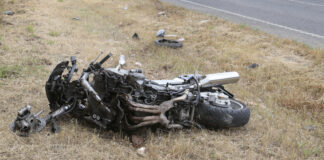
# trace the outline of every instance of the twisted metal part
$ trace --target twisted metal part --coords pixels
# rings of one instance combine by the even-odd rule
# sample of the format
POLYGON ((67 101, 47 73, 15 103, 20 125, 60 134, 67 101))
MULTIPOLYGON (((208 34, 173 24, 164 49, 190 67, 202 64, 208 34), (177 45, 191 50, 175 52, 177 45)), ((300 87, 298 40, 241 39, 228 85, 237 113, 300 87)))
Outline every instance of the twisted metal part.
POLYGON ((156 124, 160 124, 165 127, 170 129, 173 128, 179 128, 179 129, 183 128, 183 126, 179 124, 170 124, 170 122, 167 118, 165 114, 169 110, 174 107, 173 103, 186 100, 189 92, 189 90, 186 90, 183 95, 164 102, 159 105, 149 105, 138 103, 135 102, 131 100, 131 96, 129 95, 126 96, 126 100, 130 104, 127 106, 129 110, 136 111, 144 112, 152 114, 158 114, 156 115, 149 116, 143 117, 131 116, 129 117, 132 121, 139 122, 138 124, 128 126, 129 129, 134 129, 146 126, 148 126, 156 124))

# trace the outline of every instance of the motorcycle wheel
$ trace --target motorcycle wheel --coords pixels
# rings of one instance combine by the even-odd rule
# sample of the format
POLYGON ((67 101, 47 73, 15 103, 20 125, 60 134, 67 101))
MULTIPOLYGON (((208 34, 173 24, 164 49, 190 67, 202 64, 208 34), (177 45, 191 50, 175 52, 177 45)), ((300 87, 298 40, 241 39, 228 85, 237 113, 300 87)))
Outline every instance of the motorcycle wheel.
POLYGON ((196 108, 195 111, 195 120, 199 123, 203 125, 207 128, 217 129, 221 128, 238 127, 242 126, 248 123, 250 116, 250 110, 246 105, 239 101, 232 99, 230 99, 231 104, 229 105, 222 105, 218 104, 216 105, 212 105, 207 102, 199 103, 196 108))

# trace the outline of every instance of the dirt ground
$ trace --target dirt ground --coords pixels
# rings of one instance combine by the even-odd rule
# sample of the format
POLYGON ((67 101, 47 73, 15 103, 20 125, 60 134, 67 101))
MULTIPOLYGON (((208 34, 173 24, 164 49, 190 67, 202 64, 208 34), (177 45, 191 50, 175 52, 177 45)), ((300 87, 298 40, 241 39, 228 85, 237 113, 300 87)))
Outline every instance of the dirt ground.
POLYGON ((2 0, 0 4, 1 13, 0 28, 0 159, 324 159, 324 54, 323 50, 285 39, 280 39, 242 25, 237 25, 219 18, 197 13, 163 3, 156 0, 55 0, 51 1, 35 0, 2 0), (127 137, 120 133, 100 130, 73 119, 66 118, 58 122, 62 130, 59 134, 51 134, 48 127, 39 133, 26 138, 19 137, 9 131, 9 125, 16 116, 18 109, 29 103, 35 113, 44 109, 44 114, 49 112, 44 86, 50 72, 57 63, 74 55, 78 58, 79 71, 101 52, 111 52, 115 55, 104 66, 116 66, 120 54, 127 55, 127 69, 136 68, 135 62, 140 62, 145 75, 151 79, 172 78, 180 74, 193 73, 197 70, 200 74, 230 71, 240 72, 241 79, 238 83, 225 86, 240 100, 246 103, 251 109, 251 120, 245 127, 213 131, 199 129, 152 133, 145 145, 146 149, 145 157, 139 156, 127 137), (167 34, 175 34, 180 38, 184 38, 184 46, 178 50, 154 46, 155 34, 158 29, 166 29, 167 34), (2 13, 10 9, 16 13, 10 17, 2 13), (135 40, 130 37, 136 32, 141 40, 135 40), (253 69, 247 67, 254 63, 259 65, 253 69), (164 11, 164 15, 157 14, 164 11))

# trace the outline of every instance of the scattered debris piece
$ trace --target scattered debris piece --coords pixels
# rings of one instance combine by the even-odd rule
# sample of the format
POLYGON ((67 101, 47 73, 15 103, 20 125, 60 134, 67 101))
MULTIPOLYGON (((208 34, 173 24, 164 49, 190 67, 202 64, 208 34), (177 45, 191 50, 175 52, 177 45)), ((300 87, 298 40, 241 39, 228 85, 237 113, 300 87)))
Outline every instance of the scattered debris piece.
POLYGON ((124 8, 124 10, 128 10, 128 6, 127 4, 124 8))
POLYGON ((210 21, 208 20, 203 20, 199 22, 199 25, 204 24, 210 21))
POLYGON ((158 39, 160 40, 156 40, 155 43, 155 44, 159 46, 163 46, 173 48, 178 48, 182 47, 182 43, 180 41, 167 39, 158 39))
POLYGON ((254 63, 250 65, 249 64, 248 68, 253 69, 258 67, 259 65, 255 63, 254 63))
POLYGON ((144 147, 140 147, 142 148, 137 149, 137 154, 140 156, 144 157, 145 155, 146 148, 144 147))
POLYGON ((158 16, 166 16, 166 13, 163 11, 159 12, 158 11, 158 16))
POLYGON ((165 30, 164 29, 160 29, 156 34, 156 37, 164 37, 165 33, 165 30))
POLYGON ((5 11, 4 14, 6 15, 10 15, 11 16, 15 14, 15 12, 11 11, 5 11))
POLYGON ((135 62, 135 66, 136 65, 140 67, 143 65, 139 62, 135 62))
POLYGON ((164 37, 177 37, 177 35, 164 35, 164 37))
POLYGON ((132 37, 134 39, 139 40, 140 39, 137 33, 135 32, 132 37))
POLYGON ((308 125, 303 128, 306 130, 311 131, 315 130, 315 127, 312 125, 308 125))
POLYGON ((72 20, 80 20, 80 18, 78 17, 73 17, 72 20))
POLYGON ((185 39, 183 38, 179 38, 177 41, 183 42, 185 39))

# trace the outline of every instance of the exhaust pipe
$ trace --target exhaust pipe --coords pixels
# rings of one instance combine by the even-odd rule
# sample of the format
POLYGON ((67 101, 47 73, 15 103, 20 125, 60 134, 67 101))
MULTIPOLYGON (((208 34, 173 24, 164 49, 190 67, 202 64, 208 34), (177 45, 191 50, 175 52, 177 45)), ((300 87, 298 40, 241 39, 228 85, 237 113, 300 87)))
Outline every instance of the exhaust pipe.
POLYGON ((200 80, 200 86, 204 87, 213 84, 218 85, 222 85, 226 84, 235 83, 239 80, 239 74, 236 72, 225 72, 223 73, 207 74, 204 79, 200 80))

